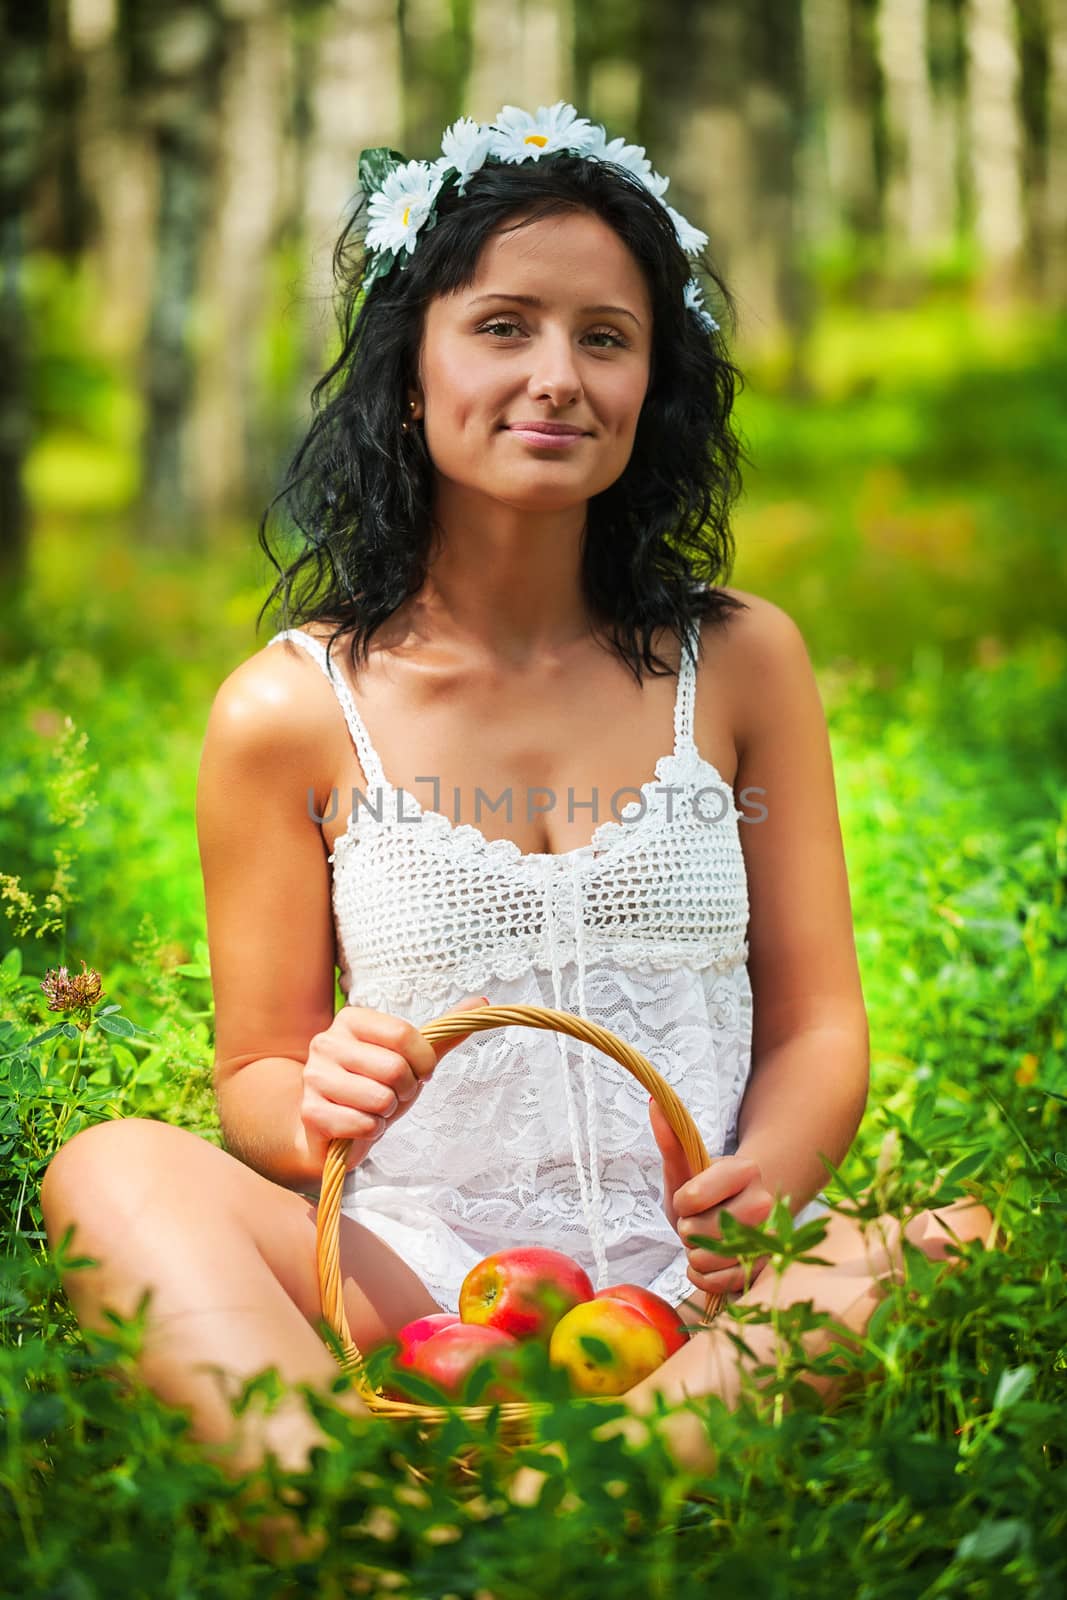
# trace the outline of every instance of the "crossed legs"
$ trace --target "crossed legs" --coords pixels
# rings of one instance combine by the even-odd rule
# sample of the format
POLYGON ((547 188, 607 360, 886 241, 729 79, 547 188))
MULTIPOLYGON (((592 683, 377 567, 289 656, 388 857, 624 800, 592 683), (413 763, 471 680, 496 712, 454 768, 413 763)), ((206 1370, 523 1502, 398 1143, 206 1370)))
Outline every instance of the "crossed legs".
MULTIPOLYGON (((791 1262, 777 1279, 769 1266, 734 1302, 741 1306, 784 1307, 810 1301, 815 1312, 828 1314, 846 1333, 825 1326, 804 1333, 801 1343, 808 1360, 830 1351, 834 1344, 851 1344, 848 1333, 861 1337, 890 1283, 903 1281, 904 1266, 901 1233, 932 1260, 951 1261, 947 1247, 976 1238, 990 1244, 994 1221, 986 1206, 969 1199, 915 1214, 904 1226, 896 1217, 884 1216, 864 1228, 844 1214, 831 1214, 826 1235, 816 1253, 831 1263, 825 1267, 791 1262)), ((687 1398, 717 1393, 731 1409, 737 1405, 746 1378, 762 1366, 774 1370, 779 1339, 771 1322, 745 1324, 739 1329, 749 1353, 739 1349, 727 1330, 731 1320, 695 1331, 687 1344, 647 1378, 631 1388, 624 1397, 633 1415, 603 1425, 596 1431, 604 1436, 619 1430, 636 1439, 644 1438, 647 1426, 643 1419, 655 1410, 657 1392, 669 1406, 681 1405, 687 1398)), ((656 1424, 661 1439, 681 1467, 697 1472, 713 1469, 715 1458, 699 1416, 682 1410, 656 1424)), ((840 1392, 842 1378, 808 1375, 804 1379, 830 1403, 840 1392)))

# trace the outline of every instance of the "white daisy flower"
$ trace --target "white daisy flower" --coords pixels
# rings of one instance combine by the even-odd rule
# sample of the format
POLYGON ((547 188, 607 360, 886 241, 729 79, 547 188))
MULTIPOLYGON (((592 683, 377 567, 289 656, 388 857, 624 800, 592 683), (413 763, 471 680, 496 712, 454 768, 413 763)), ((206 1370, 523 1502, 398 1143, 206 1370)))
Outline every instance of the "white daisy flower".
POLYGON ((442 171, 450 167, 455 168, 458 175, 458 192, 463 195, 467 183, 472 174, 483 166, 494 138, 494 131, 491 127, 480 124, 468 117, 461 117, 444 132, 441 143, 443 155, 433 164, 435 168, 442 171))
POLYGON ((403 248, 410 253, 414 251, 417 233, 431 212, 442 184, 441 173, 425 161, 412 160, 391 170, 380 189, 371 194, 368 204, 369 223, 366 232, 365 242, 367 250, 399 252, 403 248))
POLYGON ((674 226, 676 234, 683 250, 688 255, 699 254, 708 245, 708 235, 692 225, 679 213, 667 204, 666 209, 674 226))
POLYGON ((685 286, 684 293, 684 303, 687 309, 695 313, 706 330, 710 332, 718 330, 720 325, 706 309, 703 300, 703 289, 697 278, 691 278, 685 286))
POLYGON ((578 117, 574 107, 561 101, 550 107, 540 107, 534 115, 513 106, 504 106, 494 121, 491 153, 503 161, 518 162, 563 150, 569 150, 582 154, 586 153, 592 132, 588 119, 578 117))
POLYGON ((586 153, 591 158, 612 163, 633 174, 658 198, 662 198, 669 184, 669 180, 654 172, 643 147, 627 144, 621 136, 608 142, 605 129, 601 126, 592 128, 592 135, 586 153))

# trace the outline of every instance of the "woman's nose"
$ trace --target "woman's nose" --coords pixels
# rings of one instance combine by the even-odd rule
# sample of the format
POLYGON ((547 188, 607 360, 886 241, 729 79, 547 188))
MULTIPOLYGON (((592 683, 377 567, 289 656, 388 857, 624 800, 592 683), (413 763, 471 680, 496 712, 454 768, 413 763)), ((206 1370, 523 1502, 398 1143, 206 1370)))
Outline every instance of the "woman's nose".
POLYGON ((535 342, 533 353, 533 361, 527 390, 531 398, 547 400, 557 408, 574 402, 582 395, 582 384, 570 336, 558 337, 543 337, 535 342))

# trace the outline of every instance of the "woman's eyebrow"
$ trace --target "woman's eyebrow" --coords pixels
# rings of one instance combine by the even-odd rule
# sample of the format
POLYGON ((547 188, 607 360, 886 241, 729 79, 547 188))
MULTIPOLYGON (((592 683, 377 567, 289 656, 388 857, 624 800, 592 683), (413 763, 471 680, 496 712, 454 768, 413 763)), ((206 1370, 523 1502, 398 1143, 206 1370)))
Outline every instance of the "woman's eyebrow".
MULTIPOLYGON (((472 306, 486 300, 500 301, 504 300, 539 308, 544 308, 544 301, 535 296, 500 292, 490 292, 474 297, 468 304, 472 306)), ((602 304, 579 307, 580 314, 614 314, 628 317, 640 328, 640 318, 626 308, 617 305, 602 304)))

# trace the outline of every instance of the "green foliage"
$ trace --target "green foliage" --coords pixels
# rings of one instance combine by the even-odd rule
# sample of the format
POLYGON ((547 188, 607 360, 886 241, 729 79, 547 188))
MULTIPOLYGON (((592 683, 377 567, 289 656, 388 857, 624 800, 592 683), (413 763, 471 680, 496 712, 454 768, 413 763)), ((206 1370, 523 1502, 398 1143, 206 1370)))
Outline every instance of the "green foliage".
POLYGON ((801 626, 819 660, 871 664, 896 681, 913 670, 918 643, 953 667, 1002 654, 1023 641, 1062 631, 1067 593, 1059 466, 1067 449, 1067 393, 1063 383, 1067 322, 1036 315, 991 318, 963 302, 946 301, 880 313, 842 306, 816 326, 807 356, 806 391, 791 397, 780 374, 768 367, 752 370, 737 410, 753 461, 737 520, 737 585, 780 599, 801 626))

